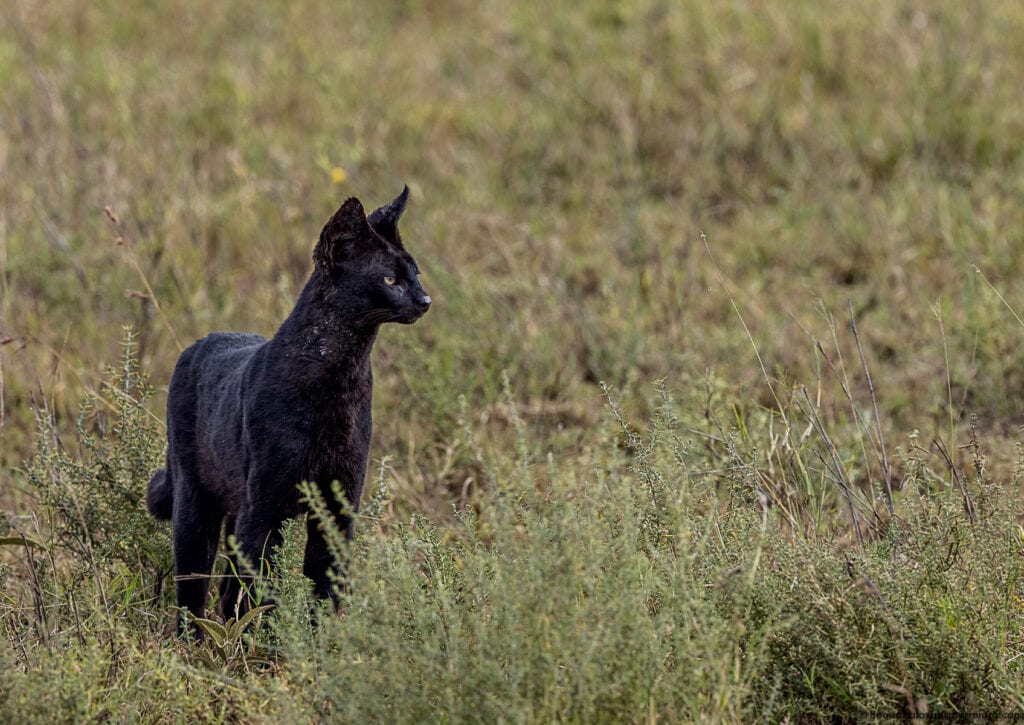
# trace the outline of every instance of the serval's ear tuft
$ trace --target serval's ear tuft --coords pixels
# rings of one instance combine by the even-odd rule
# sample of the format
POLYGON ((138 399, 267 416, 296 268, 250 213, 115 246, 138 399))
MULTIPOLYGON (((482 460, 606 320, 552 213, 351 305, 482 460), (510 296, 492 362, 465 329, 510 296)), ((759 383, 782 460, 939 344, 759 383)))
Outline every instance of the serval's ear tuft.
POLYGON ((353 197, 346 200, 325 225, 314 251, 314 262, 328 269, 338 263, 346 254, 350 253, 355 244, 364 240, 372 233, 361 202, 357 198, 353 197))

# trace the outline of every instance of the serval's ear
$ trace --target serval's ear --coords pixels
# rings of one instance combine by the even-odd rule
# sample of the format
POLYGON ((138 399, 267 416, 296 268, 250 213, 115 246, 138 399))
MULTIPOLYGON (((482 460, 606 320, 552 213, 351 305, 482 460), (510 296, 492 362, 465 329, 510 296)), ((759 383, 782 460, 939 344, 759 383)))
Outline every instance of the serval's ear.
POLYGON ((369 215, 368 222, 375 232, 383 238, 398 247, 403 248, 398 230, 398 222, 405 209, 409 196, 409 189, 407 184, 398 196, 388 204, 377 209, 369 215))
POLYGON ((316 264, 325 268, 330 268, 339 262, 352 251, 355 246, 372 235, 362 204, 357 198, 352 197, 346 200, 325 225, 315 248, 313 257, 316 264))

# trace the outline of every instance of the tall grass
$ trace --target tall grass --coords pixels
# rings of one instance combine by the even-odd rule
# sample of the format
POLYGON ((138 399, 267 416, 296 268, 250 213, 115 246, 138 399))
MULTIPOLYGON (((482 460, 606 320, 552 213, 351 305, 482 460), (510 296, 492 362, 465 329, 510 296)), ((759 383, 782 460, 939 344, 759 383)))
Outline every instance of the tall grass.
MULTIPOLYGON (((257 13, 232 3, 200 17, 180 2, 154 5, 125 14, 108 2, 16 3, 6 6, 0 47, 5 183, 1 189, 3 284, 0 300, 8 466, 29 450, 29 395, 42 384, 65 420, 115 351, 123 323, 136 328, 142 363, 159 385, 168 379, 179 346, 215 328, 274 332, 308 274, 312 242, 329 213, 350 193, 378 203, 409 182, 414 192, 405 232, 440 312, 416 330, 386 331, 378 351, 379 405, 416 429, 417 459, 440 443, 459 395, 484 408, 495 401, 503 368, 518 380, 523 407, 548 421, 594 419, 599 380, 617 384, 632 401, 635 383, 711 368, 755 394, 760 379, 699 236, 702 229, 774 377, 805 381, 816 372, 807 345, 830 339, 822 308, 842 318, 851 299, 863 328, 886 418, 899 430, 945 428, 946 381, 934 308, 943 313, 953 404, 962 432, 972 412, 991 435, 1007 435, 1021 421, 1021 357, 1011 316, 971 269, 976 265, 1019 310, 1021 150, 1021 10, 1012 2, 993 2, 973 13, 957 3, 861 2, 824 9, 812 3, 698 3, 555 4, 548 11, 490 3, 458 4, 443 12, 411 4, 321 6, 304 2, 278 2, 257 13), (428 381, 440 375, 453 382, 442 398, 428 381), (105 206, 121 220, 112 230, 105 206)), ((410 440, 400 425, 378 429, 388 452, 410 440)), ((560 449, 574 438, 554 431, 553 446, 560 449)))
MULTIPOLYGON (((858 498, 865 538, 859 543, 828 473, 837 442, 817 431, 799 441, 809 475, 820 476, 835 512, 825 519, 801 493, 800 467, 777 468, 754 443, 779 413, 756 411, 723 438, 694 429, 699 391, 675 399, 666 386, 652 392, 653 417, 638 424, 625 418, 612 399, 595 436, 604 442, 569 461, 538 460, 542 441, 506 401, 520 447, 506 450, 480 447, 477 424, 462 428, 494 493, 472 506, 457 507, 450 524, 394 515, 386 467, 367 502, 353 547, 329 524, 326 532, 349 569, 340 617, 314 605, 301 572, 303 526, 290 526, 273 581, 279 606, 252 629, 209 622, 210 642, 200 646, 174 641, 170 588, 154 590, 151 574, 166 555, 166 530, 134 524, 140 506, 101 508, 87 529, 71 503, 85 491, 100 498, 115 481, 105 474, 136 449, 143 460, 161 450, 135 396, 130 359, 116 382, 116 425, 84 462, 63 453, 69 445, 41 445, 26 474, 54 521, 3 540, 17 555, 4 583, 8 678, 0 709, 6 718, 125 719, 124 707, 156 721, 175 718, 430 721, 567 721, 851 719, 942 713, 974 717, 1012 711, 1024 704, 1020 669, 1024 535, 986 467, 981 440, 971 442, 974 469, 952 471, 963 487, 951 485, 941 459, 913 445, 901 451, 910 472, 894 498, 894 514, 858 498), (115 532, 130 532, 133 549, 128 557, 115 532), (789 490, 788 504, 777 503, 779 490, 789 490)), ((794 405, 787 413, 799 427, 819 413, 794 405)), ((146 476, 125 473, 130 486, 141 492, 146 476)), ((61 442, 51 424, 40 435, 61 442)))

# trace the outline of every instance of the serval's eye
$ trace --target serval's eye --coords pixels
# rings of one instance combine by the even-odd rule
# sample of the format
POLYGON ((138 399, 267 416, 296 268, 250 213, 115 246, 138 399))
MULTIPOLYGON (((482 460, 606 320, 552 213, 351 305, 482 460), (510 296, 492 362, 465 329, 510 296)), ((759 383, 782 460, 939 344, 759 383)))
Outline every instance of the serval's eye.
POLYGON ((386 276, 382 279, 386 284, 390 286, 395 285, 396 281, 396 278, 392 276, 386 276))

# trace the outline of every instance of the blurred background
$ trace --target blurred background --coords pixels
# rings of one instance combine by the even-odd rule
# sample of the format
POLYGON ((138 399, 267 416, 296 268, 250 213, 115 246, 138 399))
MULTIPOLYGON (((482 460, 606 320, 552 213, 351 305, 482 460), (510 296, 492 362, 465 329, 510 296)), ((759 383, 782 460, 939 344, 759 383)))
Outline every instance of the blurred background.
POLYGON ((765 426, 806 390, 822 420, 842 430, 870 408, 865 376, 848 319, 852 307, 886 436, 944 436, 955 456, 973 416, 989 441, 992 467, 1014 463, 1024 401, 1024 244, 1024 8, 1019 3, 867 0, 844 2, 414 2, 134 3, 12 0, 0 14, 0 465, 14 468, 31 448, 33 399, 71 426, 81 400, 119 359, 125 324, 136 330, 141 365, 156 390, 149 407, 162 420, 167 382, 180 348, 214 329, 273 333, 289 311, 310 270, 312 246, 325 219, 351 194, 375 208, 409 184, 413 194, 402 232, 436 304, 415 327, 386 327, 377 343, 374 459, 389 455, 401 505, 434 513, 475 494, 471 452, 457 447, 458 427, 471 420, 488 444, 511 447, 510 403, 540 443, 540 455, 566 460, 607 434, 603 381, 638 421, 658 402, 651 383, 660 380, 687 400, 693 423, 750 436, 750 412, 765 426))

